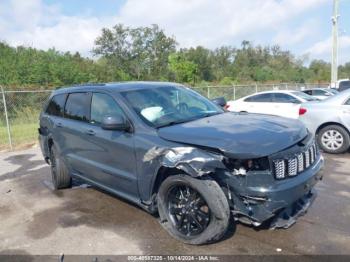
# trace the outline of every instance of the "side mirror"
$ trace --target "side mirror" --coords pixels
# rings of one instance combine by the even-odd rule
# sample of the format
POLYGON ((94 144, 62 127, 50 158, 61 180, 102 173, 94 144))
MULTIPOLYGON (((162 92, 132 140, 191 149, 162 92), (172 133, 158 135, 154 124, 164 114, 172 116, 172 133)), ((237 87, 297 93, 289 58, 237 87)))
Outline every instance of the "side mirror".
POLYGON ((226 104, 226 99, 223 97, 217 97, 219 98, 215 98, 211 100, 213 103, 221 107, 224 107, 226 104))
POLYGON ((122 115, 117 115, 119 116, 105 116, 102 121, 101 126, 102 129, 109 130, 127 131, 130 129, 130 125, 122 115))

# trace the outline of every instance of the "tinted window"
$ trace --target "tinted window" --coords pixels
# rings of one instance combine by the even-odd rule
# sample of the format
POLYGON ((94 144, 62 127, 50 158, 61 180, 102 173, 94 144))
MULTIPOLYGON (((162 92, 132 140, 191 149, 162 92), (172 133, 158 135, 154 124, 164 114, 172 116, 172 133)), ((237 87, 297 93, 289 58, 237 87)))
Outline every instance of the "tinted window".
POLYGON ((63 94, 59 95, 55 95, 51 100, 48 105, 47 110, 46 108, 46 113, 50 115, 57 116, 63 116, 64 110, 64 106, 66 99, 66 94, 63 94))
POLYGON ((312 95, 312 90, 305 90, 307 91, 302 91, 305 93, 309 95, 312 95))
POLYGON ((303 99, 307 101, 318 101, 318 99, 312 96, 311 96, 299 91, 295 91, 291 92, 293 95, 303 99))
POLYGON ((102 122, 103 118, 106 116, 115 116, 122 115, 123 113, 121 109, 112 97, 108 95, 100 93, 94 93, 92 97, 91 104, 91 118, 90 122, 98 124, 102 122))
POLYGON ((329 92, 333 94, 337 94, 340 92, 334 89, 330 89, 332 88, 328 89, 328 93, 329 92))
POLYGON ((350 105, 350 100, 349 98, 345 104, 346 105, 350 105))
POLYGON ((299 101, 297 99, 290 95, 281 93, 275 93, 274 96, 274 102, 279 103, 299 103, 299 101))
POLYGON ((68 118, 81 121, 88 121, 90 112, 90 94, 86 93, 71 93, 73 94, 69 94, 66 104, 65 108, 65 112, 64 114, 66 118, 68 118))
POLYGON ((339 83, 339 91, 343 91, 349 89, 350 87, 350 81, 343 81, 339 83))
POLYGON ((272 100, 273 94, 269 93, 267 94, 261 94, 246 98, 244 101, 247 102, 272 102, 273 98, 272 100))
POLYGON ((320 96, 324 96, 326 92, 322 90, 316 89, 318 90, 313 90, 313 95, 320 96))

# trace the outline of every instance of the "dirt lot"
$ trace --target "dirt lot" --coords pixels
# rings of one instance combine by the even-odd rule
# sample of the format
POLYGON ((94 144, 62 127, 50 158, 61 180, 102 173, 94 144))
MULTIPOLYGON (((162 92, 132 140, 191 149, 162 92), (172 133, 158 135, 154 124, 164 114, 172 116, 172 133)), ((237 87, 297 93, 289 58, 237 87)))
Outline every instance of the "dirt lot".
POLYGON ((53 193, 47 185, 50 180, 50 169, 43 161, 38 147, 27 150, 0 154, 0 254, 89 254, 93 255, 134 254, 278 254, 350 254, 350 154, 338 156, 327 155, 323 181, 318 184, 319 195, 307 214, 288 230, 258 230, 242 225, 232 228, 224 240, 218 243, 206 246, 190 246, 182 244, 171 238, 158 223, 157 219, 137 207, 117 198, 94 189, 77 187, 53 193))

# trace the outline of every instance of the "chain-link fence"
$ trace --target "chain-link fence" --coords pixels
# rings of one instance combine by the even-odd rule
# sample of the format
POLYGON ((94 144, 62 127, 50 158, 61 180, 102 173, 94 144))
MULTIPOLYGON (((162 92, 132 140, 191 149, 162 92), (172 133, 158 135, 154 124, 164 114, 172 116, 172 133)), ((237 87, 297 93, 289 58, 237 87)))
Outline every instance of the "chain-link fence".
MULTIPOLYGON (((30 144, 36 143, 38 135, 38 118, 43 105, 53 90, 23 91, 12 91, 1 88, 0 91, 0 150, 10 150, 30 144)), ((326 85, 302 84, 286 84, 264 85, 256 85, 251 85, 219 86, 197 87, 192 88, 208 98, 225 97, 227 101, 237 99, 258 92, 270 90, 299 90, 304 88, 327 87, 326 85)))
POLYGON ((244 85, 222 86, 216 86, 198 87, 194 87, 195 90, 201 94, 209 98, 224 97, 227 101, 231 100, 235 100, 255 93, 260 92, 272 90, 300 90, 316 88, 326 88, 329 86, 326 84, 293 84, 288 83, 284 84, 268 84, 260 85, 256 84, 250 85, 244 85))
POLYGON ((9 91, 1 89, 0 94, 0 137, 0 150, 12 149, 34 143, 37 141, 38 133, 38 122, 40 110, 50 94, 52 90, 28 91, 9 91))

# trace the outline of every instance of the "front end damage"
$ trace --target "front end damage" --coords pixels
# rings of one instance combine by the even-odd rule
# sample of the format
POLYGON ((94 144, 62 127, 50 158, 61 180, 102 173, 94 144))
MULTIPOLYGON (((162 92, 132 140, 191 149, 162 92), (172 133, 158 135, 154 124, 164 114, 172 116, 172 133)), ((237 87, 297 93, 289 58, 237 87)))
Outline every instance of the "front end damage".
POLYGON ((324 161, 313 140, 307 139, 304 143, 300 143, 286 150, 271 156, 248 160, 238 159, 232 160, 229 155, 194 147, 177 147, 169 149, 152 148, 144 157, 144 161, 150 161, 158 166, 178 169, 194 177, 202 177, 208 175, 217 181, 226 195, 235 220, 254 226, 259 226, 266 222, 270 228, 287 228, 294 224, 297 218, 305 213, 314 200, 316 195, 313 187, 322 177, 321 171, 324 161), (283 179, 276 173, 281 164, 275 160, 282 159, 287 163, 282 168, 288 173, 283 179), (304 152, 303 164, 305 169, 299 170, 301 164, 298 159, 300 152, 304 152), (295 175, 292 166, 294 158, 297 159, 294 164, 297 169, 295 175), (305 151, 309 154, 307 158, 305 151))
POLYGON ((233 169, 232 164, 228 166, 230 170, 219 170, 214 174, 215 178, 222 187, 226 194, 232 211, 236 220, 248 224, 255 226, 259 226, 264 223, 271 228, 287 228, 294 224, 299 216, 303 215, 311 205, 316 196, 314 187, 317 182, 322 179, 322 172, 320 172, 324 164, 324 160, 311 136, 307 138, 295 145, 287 149, 264 158, 250 161, 250 167, 246 165, 242 168, 248 172, 237 172, 238 166, 233 169))
POLYGON ((313 167, 306 171, 296 177, 288 178, 283 181, 279 181, 275 180, 270 172, 262 172, 258 171, 252 172, 248 172, 244 177, 234 175, 230 172, 222 170, 215 174, 215 178, 222 187, 227 196, 231 209, 235 219, 243 223, 255 226, 259 226, 265 222, 269 223, 269 228, 287 228, 294 224, 297 218, 305 213, 315 198, 316 194, 313 188, 317 181, 322 180, 322 174, 319 172, 323 165, 323 157, 319 156, 318 160, 314 163, 313 167))

